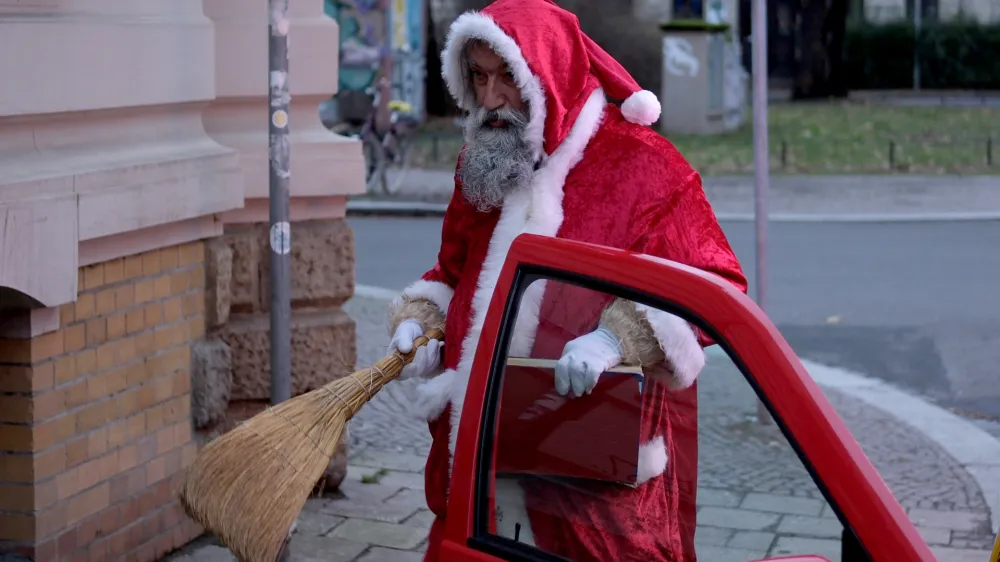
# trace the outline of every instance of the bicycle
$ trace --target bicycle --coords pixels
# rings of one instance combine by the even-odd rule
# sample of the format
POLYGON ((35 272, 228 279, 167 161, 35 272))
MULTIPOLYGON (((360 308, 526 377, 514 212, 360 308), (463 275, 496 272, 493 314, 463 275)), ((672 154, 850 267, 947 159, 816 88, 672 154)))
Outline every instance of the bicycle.
POLYGON ((381 98, 379 88, 366 88, 366 94, 373 97, 371 110, 359 130, 352 130, 352 123, 344 123, 332 129, 340 134, 362 141, 362 149, 365 162, 366 193, 373 194, 380 186, 382 194, 391 195, 397 193, 404 182, 411 163, 412 134, 418 123, 412 116, 412 104, 402 100, 392 100, 388 101, 389 117, 388 130, 380 136, 377 131, 376 122, 381 98))

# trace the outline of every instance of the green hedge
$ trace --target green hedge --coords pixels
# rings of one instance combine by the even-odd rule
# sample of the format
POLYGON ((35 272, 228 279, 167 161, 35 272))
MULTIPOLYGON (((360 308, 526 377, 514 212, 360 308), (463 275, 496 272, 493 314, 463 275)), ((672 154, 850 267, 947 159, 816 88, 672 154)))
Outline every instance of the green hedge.
POLYGON ((973 22, 958 21, 954 22, 924 24, 919 39, 915 41, 912 22, 884 24, 849 24, 845 42, 845 74, 850 89, 907 89, 913 87, 913 57, 915 43, 920 57, 921 87, 929 89, 1000 89, 1000 24, 983 25, 973 22))

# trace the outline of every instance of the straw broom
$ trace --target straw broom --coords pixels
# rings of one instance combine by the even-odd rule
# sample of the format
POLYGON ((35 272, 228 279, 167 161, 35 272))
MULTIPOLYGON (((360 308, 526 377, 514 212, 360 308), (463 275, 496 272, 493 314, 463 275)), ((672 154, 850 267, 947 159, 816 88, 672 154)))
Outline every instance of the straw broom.
POLYGON ((269 408, 212 441, 201 450, 192 464, 186 471, 181 485, 180 500, 187 514, 226 545, 243 562, 276 562, 287 546, 291 529, 311 492, 330 462, 348 421, 388 382, 398 377, 404 366, 412 361, 417 348, 432 339, 443 339, 443 331, 433 328, 415 340, 413 350, 408 354, 397 353, 382 358, 372 366, 269 408))

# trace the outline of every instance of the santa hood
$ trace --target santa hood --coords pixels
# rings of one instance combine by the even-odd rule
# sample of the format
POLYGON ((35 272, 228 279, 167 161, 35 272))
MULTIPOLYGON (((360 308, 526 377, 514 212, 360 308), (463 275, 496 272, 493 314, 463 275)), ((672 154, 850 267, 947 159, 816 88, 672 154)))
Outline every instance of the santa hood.
POLYGON ((600 87, 612 99, 623 100, 622 114, 631 122, 649 126, 660 117, 660 105, 654 94, 640 88, 628 72, 580 29, 578 18, 549 0, 498 0, 481 11, 466 12, 452 23, 442 56, 442 74, 451 94, 462 109, 471 110, 476 106, 475 95, 464 68, 463 51, 470 40, 481 40, 489 44, 508 65, 529 109, 531 118, 524 134, 536 157, 552 154, 566 138, 592 93, 600 87))

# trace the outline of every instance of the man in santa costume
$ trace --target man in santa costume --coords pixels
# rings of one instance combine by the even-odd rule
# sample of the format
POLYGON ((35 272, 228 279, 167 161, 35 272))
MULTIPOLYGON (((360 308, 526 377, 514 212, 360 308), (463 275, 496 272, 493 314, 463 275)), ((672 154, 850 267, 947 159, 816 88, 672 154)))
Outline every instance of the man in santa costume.
MULTIPOLYGON (((704 194, 699 176, 669 142, 648 127, 659 118, 660 106, 654 95, 641 89, 622 67, 579 29, 578 19, 549 0, 497 0, 481 12, 466 12, 452 24, 442 57, 444 78, 458 105, 469 112, 455 177, 456 187, 443 221, 442 241, 436 264, 392 303, 388 315, 393 348, 409 353, 414 339, 430 327, 443 327, 447 344, 422 346, 402 376, 422 378, 418 411, 428 420, 433 442, 425 470, 427 503, 435 515, 425 560, 436 560, 444 530, 451 462, 471 367, 487 310, 508 250, 516 235, 530 233, 621 248, 680 262, 723 276, 745 292, 746 280, 704 194)), ((535 282, 524 291, 508 355, 559 358, 553 382, 556 393, 571 398, 590 393, 603 371, 620 363, 642 365, 646 374, 637 488, 597 484, 565 486, 527 480, 513 485, 497 480, 497 503, 505 505, 503 521, 497 521, 499 534, 513 536, 509 526, 519 523, 519 540, 573 560, 694 561, 694 524, 697 448, 694 380, 706 361, 701 347, 712 342, 685 321, 666 312, 559 283, 535 282)))

